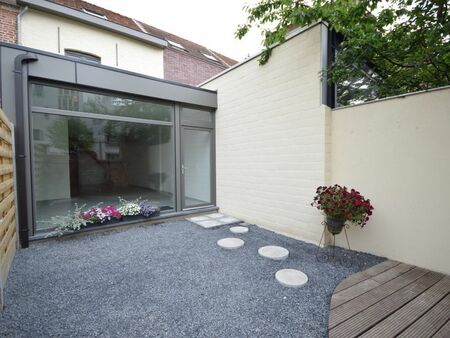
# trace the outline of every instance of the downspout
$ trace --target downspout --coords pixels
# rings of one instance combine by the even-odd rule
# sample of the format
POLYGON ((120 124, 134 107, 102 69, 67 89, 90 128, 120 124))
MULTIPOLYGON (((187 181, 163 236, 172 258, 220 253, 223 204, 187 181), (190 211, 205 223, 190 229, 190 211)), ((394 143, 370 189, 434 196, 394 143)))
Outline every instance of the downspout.
POLYGON ((27 194, 26 158, 27 158, 25 142, 26 129, 24 115, 23 70, 25 64, 39 60, 38 57, 35 53, 18 54, 15 58, 14 65, 15 89, 16 126, 15 139, 16 175, 17 189, 17 197, 19 233, 19 237, 22 248, 27 248, 29 245, 29 232, 28 219, 27 194))
POLYGON ((18 13, 17 18, 17 44, 20 45, 22 44, 22 40, 21 27, 22 16, 28 11, 29 7, 27 6, 24 8, 18 13))

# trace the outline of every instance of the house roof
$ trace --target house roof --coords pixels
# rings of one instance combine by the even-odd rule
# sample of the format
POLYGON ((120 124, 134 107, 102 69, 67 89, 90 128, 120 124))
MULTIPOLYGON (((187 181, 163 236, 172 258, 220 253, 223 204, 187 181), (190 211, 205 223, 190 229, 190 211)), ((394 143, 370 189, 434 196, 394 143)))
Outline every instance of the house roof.
POLYGON ((99 15, 104 15, 107 19, 109 21, 139 32, 142 33, 158 37, 168 41, 168 48, 183 53, 185 53, 201 60, 212 64, 216 64, 224 68, 227 68, 237 63, 237 61, 217 52, 211 50, 204 46, 195 43, 191 41, 170 33, 134 19, 117 13, 82 0, 47 0, 47 1, 73 9, 82 12, 85 10, 95 13, 99 15), (183 48, 176 46, 180 44, 183 48))

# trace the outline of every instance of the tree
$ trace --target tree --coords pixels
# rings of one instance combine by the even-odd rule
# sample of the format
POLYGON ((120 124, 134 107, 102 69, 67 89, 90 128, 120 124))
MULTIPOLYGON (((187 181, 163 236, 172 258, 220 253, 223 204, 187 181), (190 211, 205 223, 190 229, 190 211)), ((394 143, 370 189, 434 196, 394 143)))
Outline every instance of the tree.
POLYGON ((261 65, 269 61, 273 44, 283 42, 291 27, 304 27, 320 20, 327 22, 329 26, 342 40, 336 50, 335 60, 326 71, 328 81, 336 84, 339 104, 346 104, 443 86, 450 84, 450 28, 447 0, 395 0, 391 1, 371 0, 337 0, 333 1, 319 0, 260 0, 256 5, 244 7, 248 15, 246 23, 238 27, 235 35, 241 39, 254 26, 262 31, 264 49, 259 59, 261 65))

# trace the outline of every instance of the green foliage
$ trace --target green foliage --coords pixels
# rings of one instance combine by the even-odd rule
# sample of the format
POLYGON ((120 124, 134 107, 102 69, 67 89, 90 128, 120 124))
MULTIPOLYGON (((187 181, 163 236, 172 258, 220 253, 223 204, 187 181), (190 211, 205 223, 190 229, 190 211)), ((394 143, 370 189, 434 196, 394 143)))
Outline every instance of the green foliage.
POLYGON ((244 7, 248 14, 247 23, 238 27, 235 35, 241 39, 254 26, 262 31, 265 49, 259 59, 261 65, 269 61, 271 50, 271 46, 275 43, 283 42, 290 28, 307 26, 320 20, 327 22, 332 30, 339 34, 343 39, 337 50, 335 62, 326 70, 328 81, 338 84, 338 103, 346 104, 442 86, 450 84, 450 26, 448 14, 448 4, 446 0, 395 0, 391 1, 369 0, 356 1, 348 0, 323 1, 319 0, 261 0, 257 5, 244 7))
POLYGON ((51 222, 55 228, 52 232, 47 235, 47 237, 54 236, 62 236, 63 234, 78 231, 83 227, 87 226, 87 221, 81 217, 81 213, 85 205, 79 206, 76 203, 74 210, 69 210, 66 216, 55 216, 51 218, 51 222))

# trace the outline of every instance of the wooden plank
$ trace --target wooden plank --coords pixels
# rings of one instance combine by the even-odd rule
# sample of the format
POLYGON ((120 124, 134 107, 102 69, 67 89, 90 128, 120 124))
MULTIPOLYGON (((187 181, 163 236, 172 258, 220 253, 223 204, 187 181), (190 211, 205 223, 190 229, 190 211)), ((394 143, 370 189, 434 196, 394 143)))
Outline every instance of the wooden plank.
POLYGON ((13 206, 8 212, 1 222, 0 225, 0 236, 4 233, 9 225, 14 218, 15 220, 15 206, 13 206))
POLYGON ((1 128, 0 129, 0 139, 2 139, 9 144, 11 144, 11 135, 9 131, 9 129, 1 128))
POLYGON ((332 309, 376 287, 387 282, 412 269, 413 266, 406 264, 402 263, 395 266, 394 267, 375 276, 352 286, 339 292, 333 294, 330 308, 332 309))
POLYGON ((12 238, 15 231, 15 221, 13 220, 10 224, 6 233, 4 237, 1 239, 0 244, 0 262, 1 262, 3 254, 6 253, 6 250, 11 239, 12 238))
POLYGON ((371 278, 375 281, 381 284, 383 284, 389 281, 414 268, 414 266, 408 264, 402 263, 400 263, 400 264, 388 270, 373 277, 371 278))
POLYGON ((3 199, 0 203, 0 218, 4 213, 9 211, 11 207, 11 204, 14 200, 14 192, 11 192, 10 194, 3 199))
POLYGON ((401 263, 390 260, 387 260, 374 266, 368 269, 352 275, 343 280, 335 289, 334 292, 338 292, 351 286, 370 278, 383 272, 401 263))
POLYGON ((370 307, 360 312, 331 330, 329 331, 329 338, 340 337, 352 338, 358 336, 374 326, 388 316, 419 295, 437 282, 442 279, 443 276, 439 273, 429 272, 414 282, 401 289, 370 307))
POLYGON ((333 309, 338 306, 350 300, 355 298, 364 293, 373 289, 381 284, 377 282, 372 279, 367 279, 357 284, 343 290, 332 295, 330 304, 330 308, 333 309))
POLYGON ((3 164, 1 165, 0 166, 0 175, 12 174, 13 172, 13 165, 9 164, 3 164))
POLYGON ((0 157, 7 158, 12 158, 12 149, 11 151, 10 147, 0 146, 0 157))
POLYGON ((0 194, 3 194, 7 192, 13 187, 13 179, 9 179, 1 183, 0 184, 0 194))
POLYGON ((352 317, 358 313, 387 297, 398 290, 410 284, 427 273, 427 270, 416 267, 390 281, 375 288, 370 291, 363 294, 362 295, 331 310, 329 320, 329 328, 331 329, 346 320, 352 317))
POLYGON ((0 109, 0 121, 4 123, 7 127, 9 129, 11 129, 11 125, 9 120, 7 116, 6 115, 3 110, 0 109))
POLYGON ((433 338, 446 338, 450 337, 450 319, 449 319, 446 324, 444 324, 434 336, 433 334, 433 338))
POLYGON ((8 274, 14 257, 16 249, 16 234, 14 234, 14 236, 8 247, 3 261, 0 265, 0 281, 2 285, 3 288, 5 288, 7 281, 8 274))
POLYGON ((404 338, 408 337, 421 338, 430 337, 434 334, 439 331, 442 326, 445 325, 450 318, 450 294, 449 294, 444 298, 425 314, 406 329, 398 337, 404 338))
POLYGON ((363 334, 361 337, 367 338, 390 337, 394 337, 399 334, 425 313, 450 292, 450 277, 447 276, 442 278, 439 282, 434 285, 416 298, 394 313, 370 330, 363 334))

